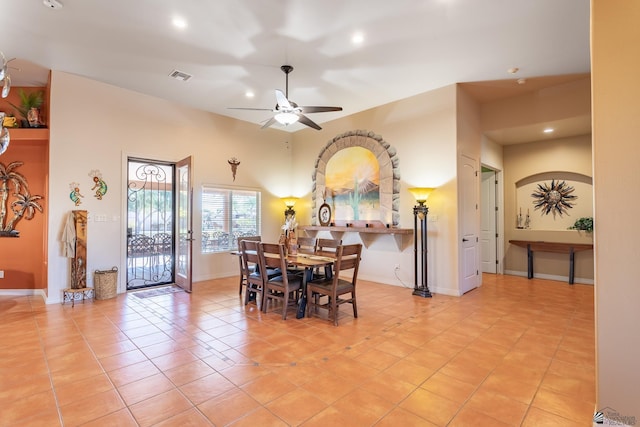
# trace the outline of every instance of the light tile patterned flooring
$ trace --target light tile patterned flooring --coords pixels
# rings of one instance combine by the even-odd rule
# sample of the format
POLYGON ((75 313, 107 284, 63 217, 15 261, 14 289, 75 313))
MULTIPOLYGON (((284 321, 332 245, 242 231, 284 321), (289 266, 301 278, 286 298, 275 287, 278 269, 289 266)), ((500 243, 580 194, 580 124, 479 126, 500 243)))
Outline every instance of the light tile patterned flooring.
POLYGON ((595 400, 593 287, 509 276, 484 275, 482 287, 460 298, 436 295, 430 300, 412 296, 409 289, 362 281, 358 285, 359 318, 354 320, 349 306, 342 306, 339 327, 319 317, 296 319, 293 311, 285 322, 276 310, 262 315, 252 303, 244 308, 238 295, 237 277, 196 283, 191 294, 180 292, 140 298, 130 293, 107 300, 61 305, 45 305, 40 297, 0 297, 0 425, 7 426, 251 426, 590 426, 595 400))

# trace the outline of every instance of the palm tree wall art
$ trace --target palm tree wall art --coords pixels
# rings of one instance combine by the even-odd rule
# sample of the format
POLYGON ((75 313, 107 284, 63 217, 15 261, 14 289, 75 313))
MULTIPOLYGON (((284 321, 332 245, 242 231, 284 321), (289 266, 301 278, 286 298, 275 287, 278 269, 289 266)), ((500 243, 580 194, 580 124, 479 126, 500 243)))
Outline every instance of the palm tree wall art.
POLYGON ((15 161, 6 165, 0 161, 0 193, 1 197, 0 214, 0 237, 18 237, 19 231, 15 229, 16 225, 24 218, 28 220, 32 219, 37 211, 42 212, 43 209, 39 201, 44 197, 39 195, 32 195, 29 190, 27 180, 23 175, 15 170, 24 164, 19 161, 15 161))

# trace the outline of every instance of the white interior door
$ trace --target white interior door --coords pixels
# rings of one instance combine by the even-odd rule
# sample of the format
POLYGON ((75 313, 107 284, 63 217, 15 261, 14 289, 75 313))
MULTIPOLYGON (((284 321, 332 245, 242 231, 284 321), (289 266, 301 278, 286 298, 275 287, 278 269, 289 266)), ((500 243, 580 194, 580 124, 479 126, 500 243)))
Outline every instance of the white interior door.
POLYGON ((191 175, 191 157, 187 157, 176 164, 176 180, 177 188, 176 207, 177 211, 176 232, 176 274, 175 276, 176 284, 188 292, 191 292, 192 286, 192 251, 193 241, 192 214, 192 199, 193 195, 191 175))
POLYGON ((461 212, 460 217, 461 221, 460 228, 462 237, 459 273, 460 277, 460 289, 461 293, 465 293, 477 287, 479 280, 479 222, 478 199, 479 187, 476 160, 462 154, 460 161, 460 172, 459 176, 460 182, 460 202, 461 212))
POLYGON ((482 172, 481 189, 481 208, 480 247, 482 272, 497 274, 497 214, 496 193, 497 183, 495 171, 482 172))

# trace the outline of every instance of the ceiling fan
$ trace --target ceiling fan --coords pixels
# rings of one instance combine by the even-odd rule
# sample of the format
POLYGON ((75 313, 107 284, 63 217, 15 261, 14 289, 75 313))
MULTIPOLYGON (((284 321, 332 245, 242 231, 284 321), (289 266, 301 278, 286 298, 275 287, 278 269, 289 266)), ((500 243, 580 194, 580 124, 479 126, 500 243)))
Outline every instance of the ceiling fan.
POLYGON ((315 129, 320 130, 320 126, 306 116, 305 114, 323 112, 342 111, 342 107, 320 106, 298 106, 295 102, 288 100, 288 75, 293 71, 293 67, 289 65, 283 65, 279 68, 286 74, 286 83, 285 94, 280 90, 276 89, 275 92, 277 104, 273 109, 259 108, 243 108, 239 107, 235 108, 231 107, 231 109, 249 110, 270 111, 275 113, 262 127, 262 129, 266 128, 277 122, 286 126, 298 122, 315 129))

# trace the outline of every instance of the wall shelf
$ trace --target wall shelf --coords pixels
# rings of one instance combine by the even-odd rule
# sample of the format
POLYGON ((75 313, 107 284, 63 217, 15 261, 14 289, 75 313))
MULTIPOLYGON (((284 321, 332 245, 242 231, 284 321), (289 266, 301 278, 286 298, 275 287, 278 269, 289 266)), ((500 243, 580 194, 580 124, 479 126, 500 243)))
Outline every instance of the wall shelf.
POLYGON ((10 135, 11 141, 45 141, 49 139, 49 128, 8 128, 10 135))
POLYGON ((336 226, 322 226, 304 225, 297 228, 312 236, 316 236, 318 232, 325 231, 330 233, 334 239, 342 239, 343 233, 358 233, 365 247, 369 247, 371 243, 382 236, 388 235, 393 237, 399 250, 404 250, 408 242, 409 238, 413 236, 413 229, 397 228, 392 227, 388 228, 384 227, 358 227, 336 226))

